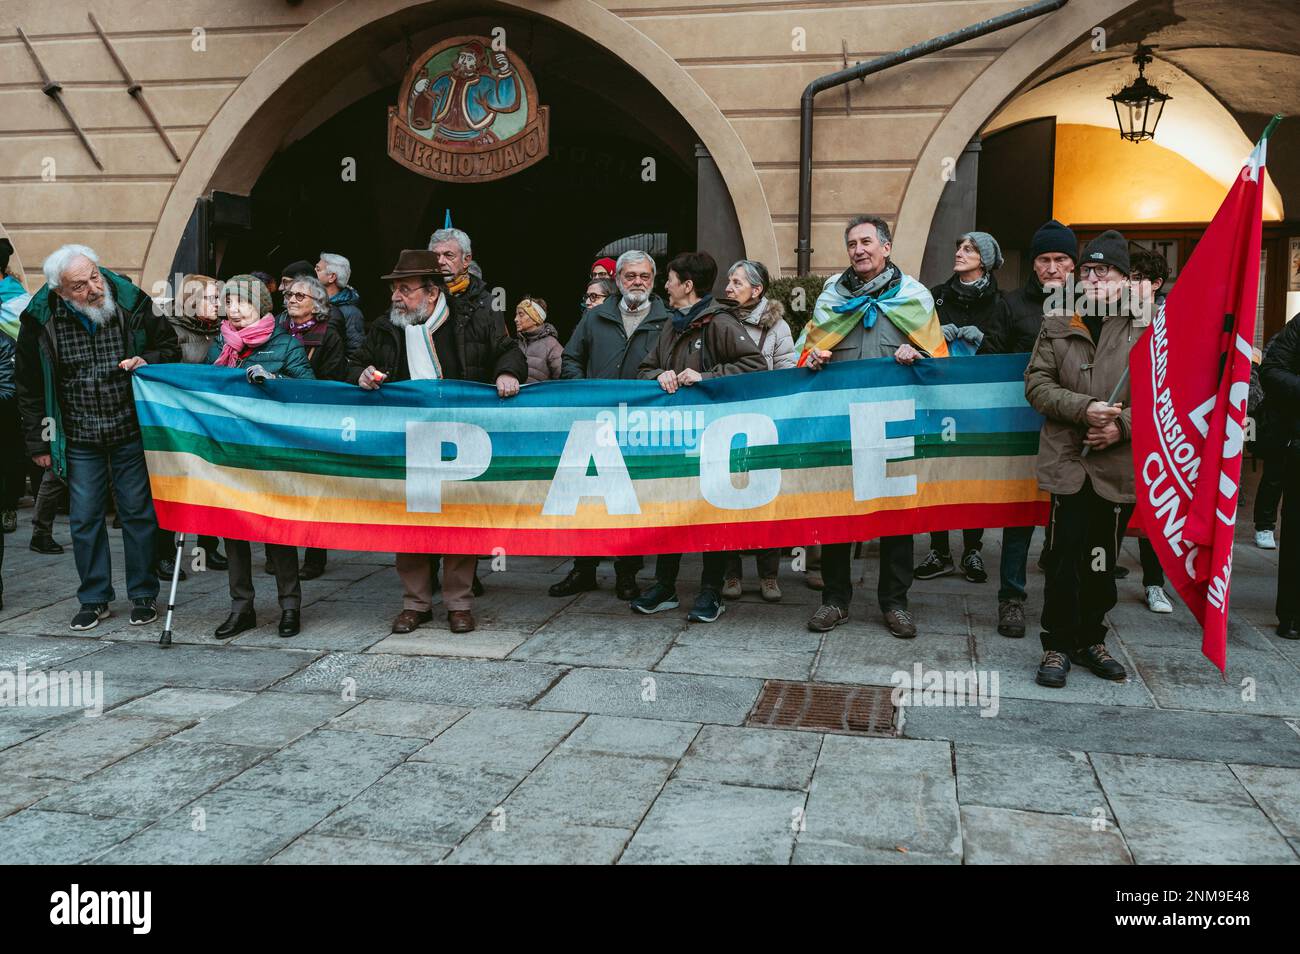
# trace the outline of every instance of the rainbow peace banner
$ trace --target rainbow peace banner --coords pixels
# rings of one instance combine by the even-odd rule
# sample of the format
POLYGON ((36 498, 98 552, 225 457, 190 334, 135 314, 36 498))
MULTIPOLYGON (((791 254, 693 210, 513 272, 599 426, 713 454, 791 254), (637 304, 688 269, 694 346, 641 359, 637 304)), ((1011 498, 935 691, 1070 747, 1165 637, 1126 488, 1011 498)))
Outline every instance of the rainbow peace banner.
POLYGON ((654 381, 590 380, 548 382, 524 387, 516 397, 501 400, 492 386, 461 381, 389 383, 372 392, 341 383, 277 379, 255 386, 234 369, 178 364, 144 367, 134 373, 135 397, 159 523, 166 529, 301 546, 373 551, 539 555, 623 555, 836 543, 946 528, 997 527, 1044 523, 1048 496, 1038 490, 1033 470, 1041 418, 1024 399, 1025 354, 923 360, 908 368, 888 358, 750 374, 705 381, 668 396, 654 381))

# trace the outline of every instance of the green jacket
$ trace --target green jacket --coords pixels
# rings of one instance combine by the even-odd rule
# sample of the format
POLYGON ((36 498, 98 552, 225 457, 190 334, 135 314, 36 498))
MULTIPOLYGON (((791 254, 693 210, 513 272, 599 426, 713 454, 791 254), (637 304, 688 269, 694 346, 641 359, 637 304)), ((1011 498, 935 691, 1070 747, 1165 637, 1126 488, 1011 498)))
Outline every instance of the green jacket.
MULTIPOLYGON (((277 327, 273 334, 259 347, 254 349, 235 366, 241 370, 259 364, 270 374, 281 377, 304 379, 315 379, 306 349, 297 339, 281 327, 277 327)), ((208 364, 215 363, 223 348, 223 339, 219 334, 210 347, 208 354, 208 364)))
MULTIPOLYGON (((43 284, 21 314, 15 368, 18 399, 29 457, 50 454, 55 475, 66 478, 66 445, 58 395, 58 358, 56 340, 50 321, 53 316, 55 293, 43 284), (53 428, 47 431, 47 419, 53 428)), ((126 327, 126 357, 141 356, 149 365, 177 361, 179 348, 174 332, 166 318, 156 314, 149 296, 123 276, 101 267, 101 274, 112 289, 119 315, 126 327)))

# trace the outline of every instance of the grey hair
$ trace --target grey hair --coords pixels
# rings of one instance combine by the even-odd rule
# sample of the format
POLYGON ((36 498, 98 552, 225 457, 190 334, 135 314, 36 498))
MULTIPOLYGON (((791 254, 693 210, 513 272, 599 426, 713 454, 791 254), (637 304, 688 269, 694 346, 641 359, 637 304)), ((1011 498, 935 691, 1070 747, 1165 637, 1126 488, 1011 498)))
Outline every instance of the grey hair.
POLYGON ((301 285, 306 287, 313 301, 313 312, 318 315, 329 314, 328 292, 322 283, 314 277, 300 276, 290 280, 284 291, 286 295, 294 286, 301 285))
POLYGON ((850 231, 855 227, 869 223, 875 227, 878 239, 883 244, 889 244, 893 241, 888 223, 883 219, 877 216, 865 215, 856 215, 851 218, 846 226, 844 236, 847 244, 850 231))
POLYGON ((472 255, 472 249, 470 237, 462 230, 454 228, 446 228, 433 231, 427 249, 432 250, 437 243, 452 240, 457 242, 465 255, 472 255))
POLYGON ((87 246, 75 244, 68 244, 59 248, 48 256, 44 261, 42 268, 48 286, 52 289, 61 287, 62 275, 77 257, 84 257, 94 264, 98 264, 99 258, 96 252, 87 246))
POLYGON ((728 277, 738 269, 742 270, 750 285, 761 287, 765 294, 769 289, 771 279, 766 267, 760 262, 753 260, 741 260, 734 263, 725 273, 728 277))
POLYGON ((649 263, 652 275, 656 274, 657 269, 653 257, 645 251, 636 249, 632 249, 622 253, 618 258, 616 262, 615 273, 616 276, 620 274, 625 264, 644 261, 649 263))
POLYGON ((347 287, 351 274, 351 266, 349 260, 343 256, 336 253, 321 252, 319 256, 320 261, 324 262, 328 270, 334 273, 340 287, 347 287))
POLYGON ((586 287, 589 288, 593 285, 598 286, 603 294, 608 298, 616 293, 617 289, 614 281, 606 277, 592 279, 588 282, 586 287))

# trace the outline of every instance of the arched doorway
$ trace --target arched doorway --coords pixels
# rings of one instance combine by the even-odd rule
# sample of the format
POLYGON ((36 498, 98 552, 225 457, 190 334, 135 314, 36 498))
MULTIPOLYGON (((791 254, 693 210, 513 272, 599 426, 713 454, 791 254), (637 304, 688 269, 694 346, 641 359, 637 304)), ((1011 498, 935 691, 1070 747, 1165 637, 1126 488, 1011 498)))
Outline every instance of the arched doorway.
MULTIPOLYGON (((745 252, 779 265, 775 236, 762 186, 738 136, 708 96, 674 60, 639 32, 591 0, 510 0, 498 4, 377 0, 373 3, 340 5, 314 20, 270 54, 225 103, 193 149, 169 197, 146 256, 143 279, 147 285, 165 278, 197 197, 218 189, 248 195, 264 175, 292 177, 276 169, 287 129, 301 136, 296 146, 354 106, 364 109, 367 96, 382 104, 399 78, 403 51, 416 56, 428 39, 506 24, 512 48, 537 42, 554 57, 531 63, 543 103, 568 102, 572 116, 545 165, 601 163, 601 168, 585 176, 587 205, 567 205, 563 221, 534 220, 514 229, 514 245, 536 258, 549 230, 571 232, 589 216, 596 224, 553 270, 556 275, 580 261, 578 278, 541 276, 542 288, 509 289, 546 294, 545 285, 558 289, 560 311, 576 307, 575 281, 580 281, 592 251, 622 236, 605 234, 615 223, 604 207, 630 203, 650 217, 630 231, 672 228, 675 234, 690 231, 693 178, 719 183, 745 252), (655 158, 659 198, 650 204, 627 188, 600 188, 601 174, 611 174, 639 150, 636 184, 645 158, 655 158), (311 129, 294 129, 307 117, 320 119, 311 129), (338 103, 327 116, 319 116, 322 102, 338 103), (670 202, 665 199, 671 186, 686 189, 670 202), (339 78, 360 79, 342 90, 339 78), (553 78, 554 96, 542 76, 553 78), (708 162, 712 176, 700 174, 708 162)), ((393 249, 427 241, 428 225, 441 225, 444 208, 451 206, 454 225, 477 230, 476 246, 485 240, 462 196, 428 193, 435 183, 423 187, 422 204, 400 197, 404 235, 382 237, 393 249)), ((370 148, 364 129, 342 123, 332 127, 343 141, 316 141, 320 154, 346 155, 340 147, 370 148)), ((502 181, 502 187, 548 200, 545 172, 527 180, 530 169, 502 181)), ((396 181, 412 175, 382 155, 383 179, 396 181)), ((292 257, 315 255, 323 247, 313 238, 292 257)), ((722 205, 700 194, 699 206, 715 214, 722 205)), ((515 202, 516 217, 530 215, 531 203, 515 202)), ((488 191, 477 195, 486 206, 502 206, 488 191)), ((692 235, 680 247, 695 247, 692 235)), ((489 238, 503 249, 510 243, 489 238)), ((273 268, 290 259, 278 256, 273 268)))

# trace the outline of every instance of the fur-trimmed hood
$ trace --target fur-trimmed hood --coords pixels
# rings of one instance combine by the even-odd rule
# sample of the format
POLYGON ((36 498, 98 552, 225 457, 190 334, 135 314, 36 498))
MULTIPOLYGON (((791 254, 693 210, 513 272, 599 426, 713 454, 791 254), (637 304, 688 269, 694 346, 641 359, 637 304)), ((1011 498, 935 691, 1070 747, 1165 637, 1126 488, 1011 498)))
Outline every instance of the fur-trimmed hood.
POLYGON ((745 324, 766 330, 775 327, 777 323, 784 319, 785 313, 782 303, 766 296, 762 296, 758 305, 747 316, 741 317, 739 310, 733 308, 732 313, 736 318, 745 324))

